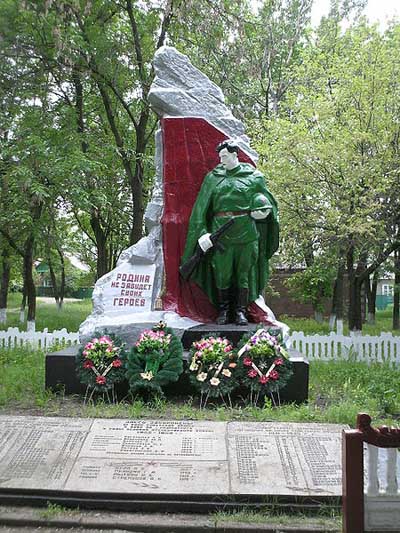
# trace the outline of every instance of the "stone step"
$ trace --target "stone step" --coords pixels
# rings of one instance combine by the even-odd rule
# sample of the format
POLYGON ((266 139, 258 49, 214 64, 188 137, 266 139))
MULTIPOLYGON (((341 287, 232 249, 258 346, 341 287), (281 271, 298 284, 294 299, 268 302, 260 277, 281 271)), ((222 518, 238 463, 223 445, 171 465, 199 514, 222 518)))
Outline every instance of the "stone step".
POLYGON ((0 508, 0 533, 13 533, 58 531, 61 533, 66 530, 73 533, 85 533, 91 531, 101 531, 105 533, 122 533, 128 531, 132 533, 239 533, 282 533, 286 532, 309 533, 339 533, 340 529, 335 519, 321 517, 316 510, 315 516, 300 519, 295 515, 291 518, 285 517, 285 525, 278 517, 274 518, 266 514, 264 523, 240 522, 234 519, 221 519, 216 515, 212 515, 157 513, 121 513, 60 508, 38 508, 23 506, 5 506, 0 508))

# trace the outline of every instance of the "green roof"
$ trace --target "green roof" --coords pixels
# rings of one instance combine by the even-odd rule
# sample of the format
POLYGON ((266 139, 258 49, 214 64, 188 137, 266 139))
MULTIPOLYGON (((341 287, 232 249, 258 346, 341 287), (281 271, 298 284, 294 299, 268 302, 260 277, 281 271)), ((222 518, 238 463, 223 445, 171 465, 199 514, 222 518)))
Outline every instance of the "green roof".
POLYGON ((36 266, 36 271, 39 273, 45 273, 49 272, 49 267, 47 263, 45 263, 43 262, 36 266))

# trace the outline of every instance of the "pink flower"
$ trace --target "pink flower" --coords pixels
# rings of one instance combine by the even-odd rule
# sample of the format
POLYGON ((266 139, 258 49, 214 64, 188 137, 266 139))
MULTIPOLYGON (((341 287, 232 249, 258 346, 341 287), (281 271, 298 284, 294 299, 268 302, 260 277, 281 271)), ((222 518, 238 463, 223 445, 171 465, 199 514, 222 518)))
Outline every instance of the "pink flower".
POLYGON ((106 382, 106 378, 103 376, 97 376, 96 379, 96 383, 100 385, 104 385, 106 382))
POLYGON ((82 355, 85 357, 87 357, 89 353, 89 351, 85 349, 84 351, 83 349, 82 355))
POLYGON ((264 375, 262 375, 259 379, 259 383, 264 384, 265 384, 269 381, 269 377, 268 377, 264 375))
POLYGON ((252 370, 249 370, 247 375, 251 378, 255 378, 257 375, 257 371, 254 369, 250 369, 252 370))
POLYGON ((284 362, 282 358, 279 358, 275 360, 274 363, 277 366, 283 365, 284 362))
POLYGON ((227 353, 231 351, 231 347, 232 346, 228 345, 224 348, 224 352, 227 353))
POLYGON ((244 365, 247 366, 251 366, 252 364, 252 359, 248 357, 244 357, 243 362, 244 365))
POLYGON ((122 361, 119 359, 115 359, 112 363, 112 365, 113 367, 118 368, 122 366, 122 361))
POLYGON ((94 366, 93 362, 89 359, 87 359, 83 364, 83 368, 87 369, 91 368, 95 367, 94 366))
POLYGON ((88 342, 85 346, 85 350, 89 350, 93 348, 94 346, 95 345, 91 342, 88 342))
POLYGON ((112 344, 112 342, 110 338, 111 337, 106 336, 102 336, 101 338, 100 336, 99 342, 103 344, 112 344))
POLYGON ((269 375, 272 380, 278 380, 279 378, 279 374, 276 370, 272 370, 269 375))

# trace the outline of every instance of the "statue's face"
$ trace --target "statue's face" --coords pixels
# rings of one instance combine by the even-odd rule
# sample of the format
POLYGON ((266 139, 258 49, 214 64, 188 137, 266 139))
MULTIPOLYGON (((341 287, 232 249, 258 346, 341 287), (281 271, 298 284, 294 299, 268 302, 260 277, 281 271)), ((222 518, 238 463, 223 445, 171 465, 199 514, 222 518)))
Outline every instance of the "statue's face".
POLYGON ((229 152, 226 147, 219 151, 220 162, 229 170, 230 170, 234 168, 239 164, 237 152, 229 152))

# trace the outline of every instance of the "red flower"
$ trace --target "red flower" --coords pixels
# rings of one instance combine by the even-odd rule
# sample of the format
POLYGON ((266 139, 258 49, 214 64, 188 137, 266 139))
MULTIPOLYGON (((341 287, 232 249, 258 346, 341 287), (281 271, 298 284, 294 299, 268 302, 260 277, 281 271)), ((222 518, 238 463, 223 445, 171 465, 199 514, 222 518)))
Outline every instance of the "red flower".
POLYGON ((274 363, 277 366, 283 365, 284 363, 283 359, 281 358, 279 358, 275 360, 274 363))
POLYGON ((103 376, 97 376, 96 379, 96 383, 100 385, 104 385, 106 382, 106 378, 103 376))
POLYGON ((253 378, 255 378, 257 375, 257 371, 254 369, 252 369, 248 371, 248 377, 253 378))
POLYGON ((83 364, 83 368, 88 369, 93 368, 94 366, 93 362, 89 359, 87 359, 83 364))
POLYGON ((252 359, 248 357, 244 357, 243 362, 244 365, 247 366, 251 366, 252 364, 252 359))
POLYGON ((276 370, 272 370, 269 375, 272 380, 278 380, 279 378, 279 374, 276 370))
POLYGON ((112 366, 118 368, 122 366, 122 361, 120 359, 116 359, 112 362, 112 366))
POLYGON ((269 377, 264 375, 262 375, 259 379, 260 384, 265 384, 269 381, 269 377))

